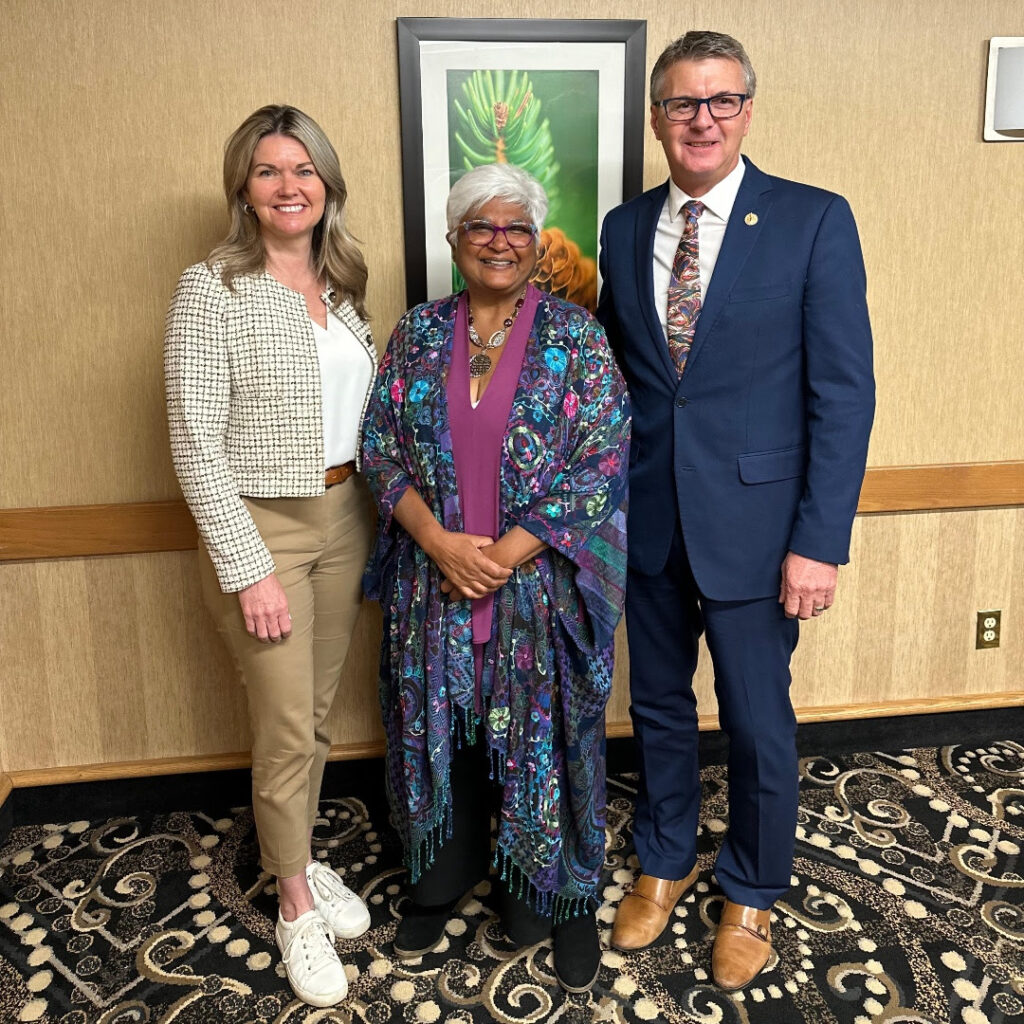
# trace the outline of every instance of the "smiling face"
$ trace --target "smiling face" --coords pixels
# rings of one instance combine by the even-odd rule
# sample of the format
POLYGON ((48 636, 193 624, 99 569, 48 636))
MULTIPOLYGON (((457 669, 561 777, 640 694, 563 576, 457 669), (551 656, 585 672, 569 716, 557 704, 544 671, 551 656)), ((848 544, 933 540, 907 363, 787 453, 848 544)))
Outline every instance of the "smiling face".
MULTIPOLYGON (((535 269, 538 254, 536 243, 521 249, 510 247, 503 232, 497 232, 489 243, 481 246, 470 243, 462 230, 458 229, 452 256, 467 285, 471 300, 485 301, 517 297, 535 269)), ((521 205, 495 197, 463 219, 484 220, 502 228, 514 223, 531 224, 530 216, 521 205)))
POLYGON ((320 221, 324 212, 326 191, 305 147, 297 140, 288 135, 264 135, 254 150, 243 197, 254 208, 264 239, 292 240, 304 236, 312 237, 313 230, 320 221))
MULTIPOLYGON (((703 195, 732 171, 738 163, 742 140, 748 132, 752 113, 752 100, 747 100, 739 115, 731 119, 717 120, 711 116, 706 104, 700 107, 698 115, 689 122, 670 122, 659 105, 651 106, 651 125, 665 152, 672 179, 685 192, 694 198, 703 195)), ((660 99, 682 96, 701 99, 725 93, 746 93, 742 66, 733 59, 715 58, 700 61, 682 60, 668 68, 662 82, 660 99)))

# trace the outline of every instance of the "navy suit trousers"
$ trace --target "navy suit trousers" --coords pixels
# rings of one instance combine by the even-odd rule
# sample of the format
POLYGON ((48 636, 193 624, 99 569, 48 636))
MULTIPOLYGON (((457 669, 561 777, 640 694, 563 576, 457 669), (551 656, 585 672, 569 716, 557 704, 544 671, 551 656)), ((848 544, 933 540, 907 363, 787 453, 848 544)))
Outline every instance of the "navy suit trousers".
POLYGON ((746 601, 715 601, 703 597, 694 580, 678 524, 665 567, 655 576, 629 571, 626 601, 626 615, 630 662, 631 712, 641 771, 633 836, 642 871, 659 878, 682 879, 695 865, 701 788, 699 779, 697 709, 691 681, 698 662, 698 639, 704 632, 714 669, 721 724, 729 739, 729 824, 715 867, 720 887, 731 901, 765 910, 789 889, 798 802, 798 775, 794 716, 790 699, 790 659, 798 639, 798 621, 787 619, 776 596, 746 601))

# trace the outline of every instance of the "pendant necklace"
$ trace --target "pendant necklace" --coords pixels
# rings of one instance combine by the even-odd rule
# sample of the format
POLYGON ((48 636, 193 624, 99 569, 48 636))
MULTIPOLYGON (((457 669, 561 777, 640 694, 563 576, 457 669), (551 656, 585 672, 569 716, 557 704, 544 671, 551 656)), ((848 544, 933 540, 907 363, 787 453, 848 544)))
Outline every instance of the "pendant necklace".
POLYGON ((499 347, 505 342, 508 332, 514 324, 519 312, 525 301, 525 287, 523 293, 517 298, 513 310, 509 316, 505 318, 501 327, 491 335, 487 342, 482 341, 474 325, 474 319, 471 308, 468 307, 468 332, 469 338, 473 345, 481 350, 471 357, 469 366, 471 378, 478 378, 487 374, 492 366, 492 360, 487 354, 487 350, 495 349, 499 347))

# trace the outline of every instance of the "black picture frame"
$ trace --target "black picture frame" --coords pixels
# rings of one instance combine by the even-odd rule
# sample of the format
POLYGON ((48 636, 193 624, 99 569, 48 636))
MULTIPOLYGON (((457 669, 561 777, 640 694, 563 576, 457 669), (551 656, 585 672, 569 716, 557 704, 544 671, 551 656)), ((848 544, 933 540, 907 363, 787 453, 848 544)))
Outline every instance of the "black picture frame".
POLYGON ((622 48, 622 86, 621 194, 617 202, 623 202, 642 192, 644 131, 646 126, 645 79, 646 43, 646 20, 491 19, 397 18, 396 22, 398 43, 406 287, 406 300, 410 307, 426 300, 428 296, 428 269, 421 64, 421 48, 426 42, 527 44, 556 43, 565 46, 599 43, 622 48))

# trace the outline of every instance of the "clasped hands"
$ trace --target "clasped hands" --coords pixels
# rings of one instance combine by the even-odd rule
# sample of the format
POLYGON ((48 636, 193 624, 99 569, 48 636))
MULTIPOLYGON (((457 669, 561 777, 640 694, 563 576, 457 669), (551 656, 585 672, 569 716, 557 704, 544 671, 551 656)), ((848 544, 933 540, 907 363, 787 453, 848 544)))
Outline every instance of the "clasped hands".
POLYGON ((427 552, 440 570, 444 578, 441 585, 442 592, 453 598, 481 598, 499 589, 511 575, 512 567, 501 564, 501 549, 493 538, 474 534, 445 531, 438 536, 427 552))
POLYGON ((412 487, 408 487, 394 507, 394 517, 438 567, 443 575, 442 592, 456 598, 480 598, 494 592, 509 579, 513 570, 535 556, 546 547, 545 543, 518 525, 512 527, 496 541, 492 537, 446 530, 412 487))

